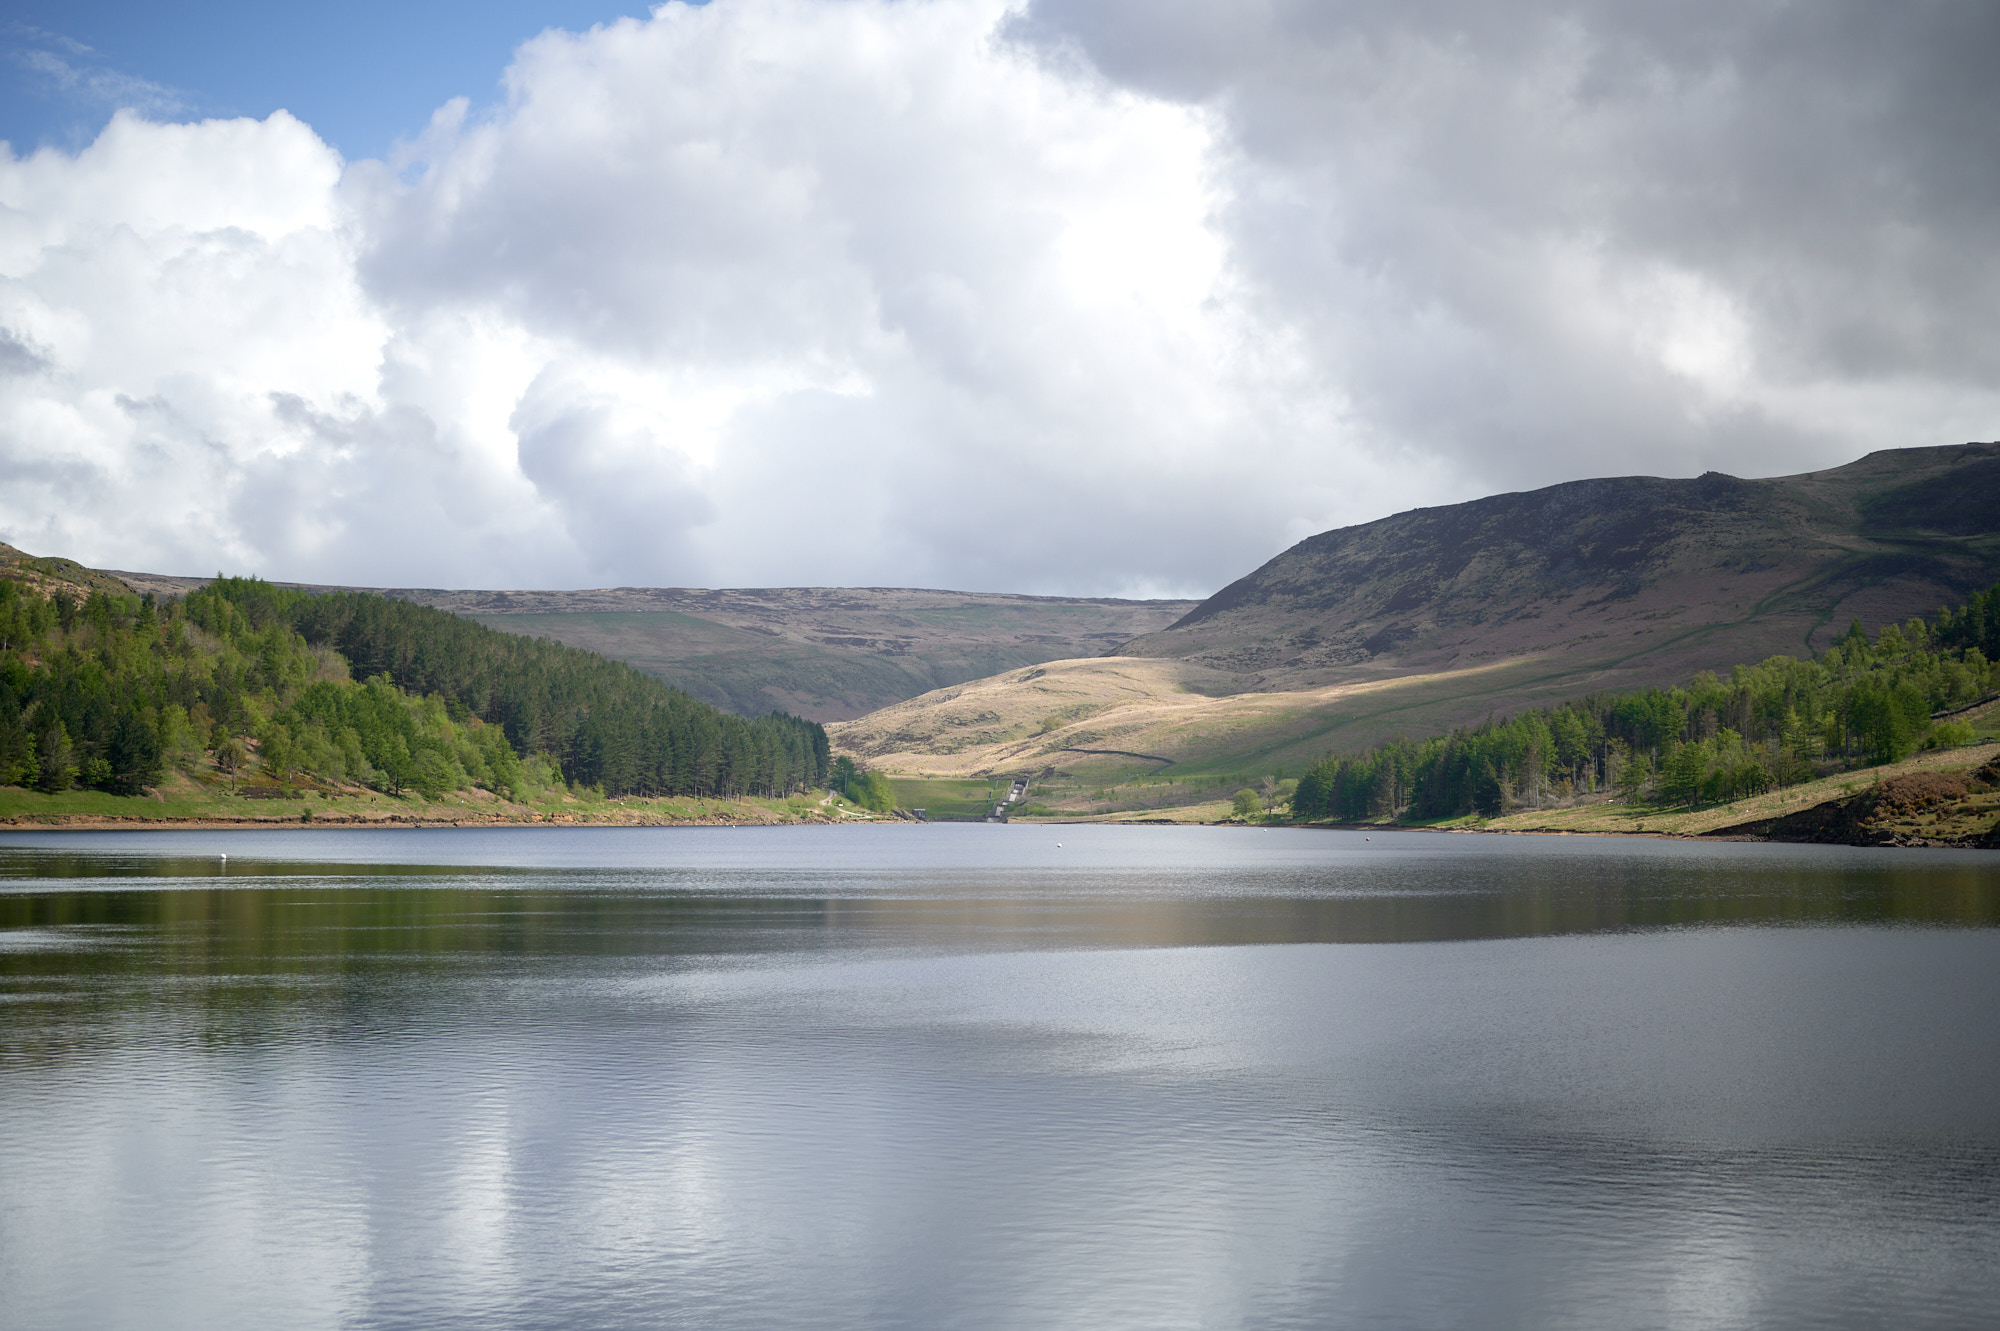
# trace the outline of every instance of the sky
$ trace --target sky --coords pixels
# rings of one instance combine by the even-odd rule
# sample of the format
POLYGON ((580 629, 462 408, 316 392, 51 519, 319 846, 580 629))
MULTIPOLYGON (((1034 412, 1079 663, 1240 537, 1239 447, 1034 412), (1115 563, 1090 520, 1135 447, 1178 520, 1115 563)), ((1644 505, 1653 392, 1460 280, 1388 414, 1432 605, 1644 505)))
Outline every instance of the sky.
POLYGON ((1452 2, 1413 0, 715 0, 709 4, 108 5, 16 2, 0 40, 0 540, 103 567, 376 585, 461 587, 884 585, 1088 595, 1206 595, 1310 533, 1410 509, 1599 475, 1779 475, 1837 465, 1873 450, 2000 437, 2000 80, 2000 9, 1969 4, 1452 2))

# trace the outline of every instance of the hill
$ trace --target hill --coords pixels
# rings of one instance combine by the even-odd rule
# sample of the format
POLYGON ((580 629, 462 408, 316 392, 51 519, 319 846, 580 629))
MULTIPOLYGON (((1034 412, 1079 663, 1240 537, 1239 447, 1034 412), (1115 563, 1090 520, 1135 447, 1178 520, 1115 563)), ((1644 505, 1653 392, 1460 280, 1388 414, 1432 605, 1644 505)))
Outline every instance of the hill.
MULTIPOLYGON (((932 690, 1052 660, 1099 655, 1139 635, 1154 633, 1190 613, 1196 602, 1047 597, 887 588, 779 588, 753 589, 623 588, 565 591, 335 588, 289 583, 280 585, 316 591, 375 590, 388 597, 441 609, 509 633, 553 639, 631 665, 709 704, 749 717, 779 709, 817 722, 854 718, 932 690)), ((178 595, 207 584, 208 579, 120 571, 117 576, 137 590, 178 595)))
POLYGON ((1500 815, 1511 809, 1568 806, 1616 789, 1627 804, 1696 807, 1722 804, 1825 774, 1895 763, 1921 749, 1958 749, 1980 737, 2000 685, 2000 584, 1927 622, 1918 616, 1870 636, 1856 622, 1840 640, 1810 662, 1784 656, 1737 666, 1725 677, 1705 671, 1681 686, 1583 697, 1418 741, 1399 738, 1361 754, 1330 755, 1304 773, 1289 804, 1300 818, 1349 822, 1381 817, 1419 821, 1500 815))
POLYGON ((1701 671, 1824 648, 1856 618, 1871 627, 1934 611, 2000 578, 2000 443, 1878 452, 1840 469, 1749 481, 1713 473, 1691 480, 1633 477, 1583 481, 1404 514, 1307 538, 1165 628, 1122 644, 1111 659, 1052 663, 910 700, 830 731, 836 748, 895 773, 971 775, 1024 769, 1299 771, 1330 748, 1357 749, 1395 734, 1428 735, 1487 716, 1588 693, 1679 682, 1701 671))
POLYGON ((80 600, 86 598, 95 590, 121 596, 133 590, 117 576, 85 567, 71 559, 35 557, 5 543, 0 543, 0 577, 33 590, 45 599, 58 592, 80 600))
POLYGON ((223 579, 175 599, 105 587, 101 575, 65 561, 35 560, 9 548, 15 562, 0 561, 0 783, 57 797, 77 786, 132 800, 172 777, 235 788, 254 760, 268 785, 292 797, 302 785, 328 793, 418 793, 427 801, 474 789, 505 799, 583 788, 597 797, 756 797, 781 800, 825 787, 828 743, 819 724, 776 713, 750 720, 720 712, 624 665, 556 643, 502 634, 434 609, 363 593, 311 595, 252 580, 223 579))
POLYGON ((1742 480, 1713 472, 1692 480, 1631 477, 1583 481, 1409 513, 1308 538, 1216 594, 1169 628, 1125 644, 1120 654, 1180 659, 1238 674, 1250 688, 1287 689, 1371 676, 1410 675, 1555 652, 1650 682, 1765 656, 1823 649, 1856 617, 1875 625, 1929 612, 1990 585, 2000 567, 2000 443, 1877 452, 1840 469, 1765 480, 1742 480))

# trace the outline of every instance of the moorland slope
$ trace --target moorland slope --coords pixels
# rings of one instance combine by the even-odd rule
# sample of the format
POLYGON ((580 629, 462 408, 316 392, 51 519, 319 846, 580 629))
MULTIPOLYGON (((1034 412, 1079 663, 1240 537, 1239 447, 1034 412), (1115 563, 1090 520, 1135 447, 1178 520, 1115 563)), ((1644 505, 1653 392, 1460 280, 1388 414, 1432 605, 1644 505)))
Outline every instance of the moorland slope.
MULTIPOLYGON (((366 590, 452 612, 506 632, 545 638, 621 660, 707 703, 748 717, 779 710, 820 722, 857 717, 935 689, 1053 660, 1096 656, 1136 636, 1160 630, 1195 609, 1194 601, 1145 601, 879 588, 766 588, 760 589, 620 588, 564 591, 335 588, 285 583, 313 591, 366 590)), ((180 596, 210 580, 120 571, 117 576, 136 589, 180 596)))
POLYGON ((1398 733, 1418 735, 1583 693, 1673 683, 1705 670, 1823 648, 1855 618, 1871 627, 1934 611, 2000 579, 2000 443, 1877 452, 1840 469, 1750 481, 1712 473, 1690 480, 1632 477, 1585 481, 1404 514, 1307 538, 1157 632, 1135 637, 1106 659, 1053 663, 925 695, 829 730, 837 749, 896 773, 962 774, 1072 768, 1297 771, 1331 748, 1358 748, 1398 733))
POLYGON ((1408 513, 1308 538, 1217 593, 1169 628, 1123 645, 1120 654, 1184 660, 1235 674, 1250 688, 1289 689, 1373 676, 1415 674, 1552 652, 1652 683, 1720 665, 1824 648, 1857 617, 1871 626, 1925 613, 1989 586, 2000 571, 2000 443, 1876 452, 1840 469, 1748 481, 1712 472, 1692 480, 1633 477, 1587 480, 1408 513))

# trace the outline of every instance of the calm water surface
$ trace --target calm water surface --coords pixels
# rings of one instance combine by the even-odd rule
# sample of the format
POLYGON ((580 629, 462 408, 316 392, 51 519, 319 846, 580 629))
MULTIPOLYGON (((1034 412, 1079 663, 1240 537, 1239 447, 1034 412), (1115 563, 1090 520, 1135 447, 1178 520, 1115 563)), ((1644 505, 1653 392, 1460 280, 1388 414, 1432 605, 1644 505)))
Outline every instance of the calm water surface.
POLYGON ((1023 826, 0 834, 0 1321, 11 1327, 1757 1327, 1992 1326, 2000 1290, 2000 854, 1569 839, 1023 826))

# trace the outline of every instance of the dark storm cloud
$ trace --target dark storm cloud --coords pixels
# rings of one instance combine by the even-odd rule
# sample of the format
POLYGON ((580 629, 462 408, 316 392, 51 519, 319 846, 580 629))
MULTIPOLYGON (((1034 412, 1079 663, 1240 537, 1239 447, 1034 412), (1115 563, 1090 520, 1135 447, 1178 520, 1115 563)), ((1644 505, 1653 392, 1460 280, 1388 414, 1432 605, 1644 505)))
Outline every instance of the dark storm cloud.
POLYGON ((2000 45, 2000 9, 1970 5, 1140 4, 1116 0, 1038 0, 1013 28, 1018 40, 1078 52, 1120 84, 1222 111, 1236 155, 1227 224, 1239 258, 1277 307, 1304 323, 1376 422, 1413 446, 1445 449, 1492 483, 1542 481, 1590 470, 1716 466, 1753 473, 1827 461, 1861 447, 1946 442, 1981 423, 2000 356, 2000 255, 1989 242, 2000 213, 2000 94, 1990 64, 2000 45), (1865 438, 1842 416, 1858 407, 1869 419, 1865 438))

